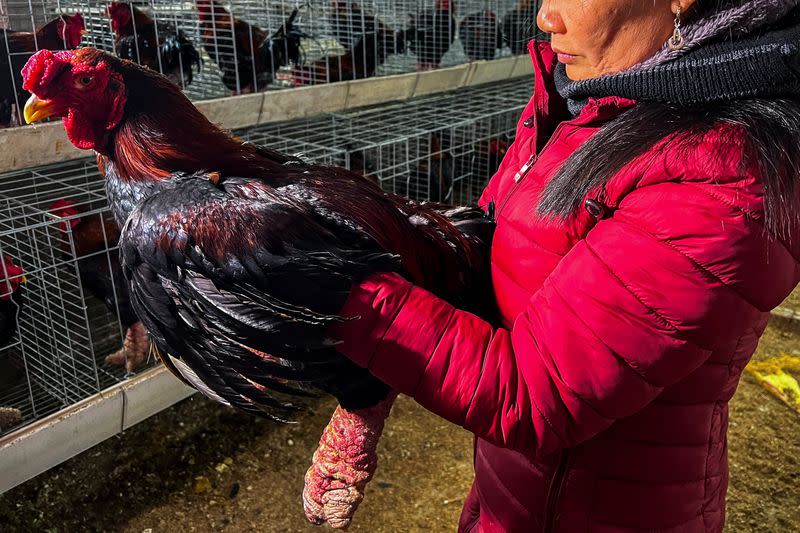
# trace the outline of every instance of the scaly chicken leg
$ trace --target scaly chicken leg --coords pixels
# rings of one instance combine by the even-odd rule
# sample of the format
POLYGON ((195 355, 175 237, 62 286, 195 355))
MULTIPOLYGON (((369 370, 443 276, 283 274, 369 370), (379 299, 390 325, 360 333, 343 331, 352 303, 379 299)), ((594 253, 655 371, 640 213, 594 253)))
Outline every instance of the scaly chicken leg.
POLYGON ((306 474, 303 495, 304 511, 309 521, 317 525, 327 522, 333 529, 347 529, 359 505, 363 499, 366 486, 373 476, 377 466, 377 445, 384 428, 385 421, 397 396, 393 393, 376 406, 365 409, 350 411, 338 406, 323 433, 318 447, 313 456, 312 464, 306 474))
POLYGON ((123 345, 120 349, 105 358, 104 364, 109 365, 124 365, 128 373, 132 372, 146 362, 150 352, 150 340, 149 335, 141 322, 136 322, 127 330, 123 345))

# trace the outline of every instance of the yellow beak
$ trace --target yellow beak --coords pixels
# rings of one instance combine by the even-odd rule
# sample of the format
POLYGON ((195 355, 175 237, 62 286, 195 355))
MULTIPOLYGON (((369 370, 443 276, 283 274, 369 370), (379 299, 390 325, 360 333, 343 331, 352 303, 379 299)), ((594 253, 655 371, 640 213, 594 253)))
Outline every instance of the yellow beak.
POLYGON ((26 123, 30 124, 41 121, 54 115, 55 113, 55 106, 50 100, 40 100, 37 96, 32 95, 25 104, 23 113, 26 123))

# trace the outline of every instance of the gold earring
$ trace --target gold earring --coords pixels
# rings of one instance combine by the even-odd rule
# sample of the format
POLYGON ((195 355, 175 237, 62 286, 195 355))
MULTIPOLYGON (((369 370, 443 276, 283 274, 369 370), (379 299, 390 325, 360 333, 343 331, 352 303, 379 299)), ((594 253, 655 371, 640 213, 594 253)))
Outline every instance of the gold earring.
POLYGON ((681 31, 681 9, 679 5, 676 13, 674 29, 672 36, 668 39, 667 43, 670 49, 674 51, 680 50, 685 46, 685 41, 681 31))

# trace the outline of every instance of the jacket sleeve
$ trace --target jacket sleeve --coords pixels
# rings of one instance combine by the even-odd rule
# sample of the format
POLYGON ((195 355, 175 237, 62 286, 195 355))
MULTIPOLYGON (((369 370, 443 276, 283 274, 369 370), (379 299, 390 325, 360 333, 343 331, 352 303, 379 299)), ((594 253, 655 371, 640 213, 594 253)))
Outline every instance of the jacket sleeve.
POLYGON ((676 383, 704 363, 715 348, 733 344, 760 315, 779 303, 797 279, 797 265, 783 245, 768 238, 760 222, 726 202, 713 199, 715 184, 665 183, 643 187, 628 194, 610 219, 602 220, 564 257, 510 329, 497 329, 475 316, 462 311, 394 274, 376 275, 355 288, 342 313, 362 317, 333 332, 343 341, 340 351, 394 388, 415 398, 424 407, 498 445, 543 454, 580 444, 620 419, 640 411, 667 387, 676 383))

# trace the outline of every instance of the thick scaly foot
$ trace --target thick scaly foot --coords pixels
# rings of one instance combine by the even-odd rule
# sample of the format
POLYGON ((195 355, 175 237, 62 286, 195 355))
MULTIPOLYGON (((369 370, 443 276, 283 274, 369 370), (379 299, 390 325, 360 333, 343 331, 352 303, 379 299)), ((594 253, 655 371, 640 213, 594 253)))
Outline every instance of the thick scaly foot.
POLYGON ((128 329, 121 349, 107 356, 103 363, 107 365, 115 365, 119 366, 124 365, 128 373, 132 372, 144 364, 148 359, 151 345, 149 335, 145 329, 141 322, 137 322, 128 329))
POLYGON ((377 467, 377 444, 397 394, 393 393, 385 400, 371 408, 349 411, 338 406, 323 433, 318 447, 313 456, 312 464, 306 474, 303 495, 304 511, 309 521, 318 525, 327 522, 333 529, 347 529, 364 496, 364 492, 377 467))
POLYGON ((0 407, 0 430, 4 430, 12 427, 19 423, 22 418, 22 413, 19 409, 11 407, 0 407))

